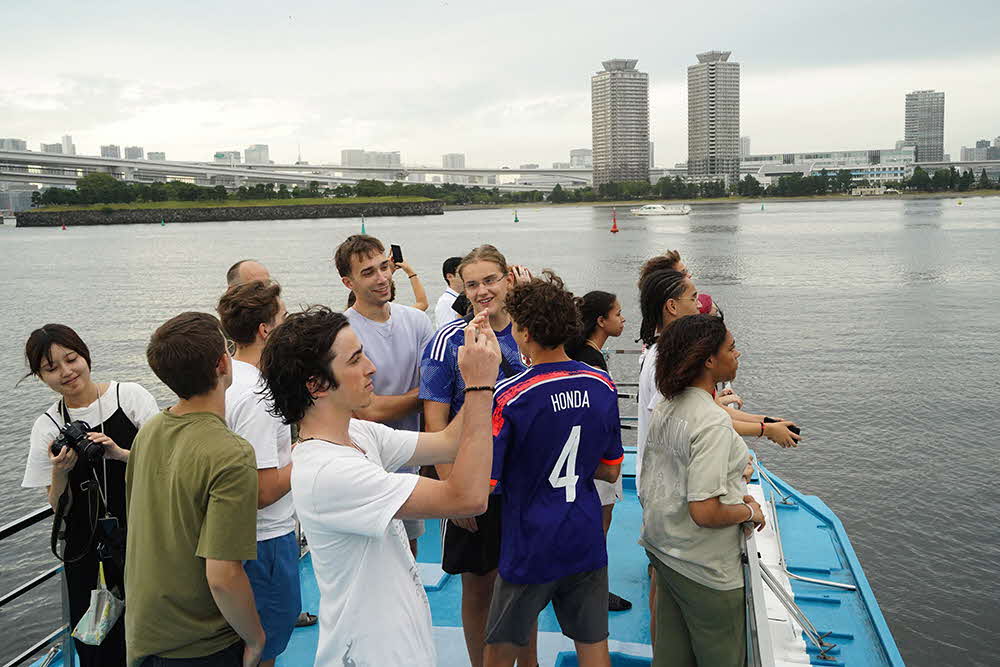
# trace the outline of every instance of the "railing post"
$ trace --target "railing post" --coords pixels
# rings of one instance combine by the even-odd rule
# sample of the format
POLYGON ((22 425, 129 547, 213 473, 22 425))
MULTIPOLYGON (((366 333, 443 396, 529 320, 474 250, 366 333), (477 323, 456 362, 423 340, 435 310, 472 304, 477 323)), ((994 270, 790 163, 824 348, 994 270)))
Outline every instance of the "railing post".
POLYGON ((66 570, 64 564, 61 580, 62 617, 65 630, 62 641, 62 664, 66 667, 75 667, 76 663, 75 658, 75 642, 72 636, 72 632, 68 585, 66 570))

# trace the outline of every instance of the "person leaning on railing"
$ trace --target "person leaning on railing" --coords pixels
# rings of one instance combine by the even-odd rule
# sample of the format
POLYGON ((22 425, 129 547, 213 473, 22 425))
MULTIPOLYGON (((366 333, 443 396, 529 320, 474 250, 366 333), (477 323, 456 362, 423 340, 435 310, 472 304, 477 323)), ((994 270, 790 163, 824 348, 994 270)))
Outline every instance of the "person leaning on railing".
MULTIPOLYGON (((46 488, 49 503, 56 511, 57 527, 65 540, 63 551, 70 609, 70 629, 74 628, 90 605, 90 593, 97 586, 99 560, 103 560, 107 587, 124 595, 125 521, 125 469, 133 439, 140 427, 159 411, 152 394, 136 383, 95 383, 91 377, 91 358, 89 348, 74 330, 62 324, 47 324, 31 333, 24 349, 29 372, 25 377, 36 376, 59 395, 60 399, 36 419, 31 434, 30 448, 22 487, 46 488), (51 453, 51 445, 65 425, 77 420, 86 422, 89 427, 88 439, 103 448, 103 456, 94 464, 69 447, 62 447, 56 456, 51 453), (117 520, 118 533, 106 535, 104 527, 115 523, 103 521, 107 514, 117 520)), ((81 667, 112 667, 125 664, 124 615, 116 623, 100 645, 93 646, 75 641, 81 667)))
POLYGON ((760 506, 748 495, 744 476, 750 453, 728 414, 712 398, 716 384, 734 379, 740 359, 732 336, 719 318, 701 314, 682 317, 667 325, 657 340, 656 383, 665 399, 655 408, 650 422, 642 464, 643 494, 643 523, 641 540, 656 574, 655 642, 652 665, 658 667, 700 664, 718 667, 742 667, 745 663, 745 610, 739 536, 740 524, 751 522, 761 529, 765 522, 760 506))

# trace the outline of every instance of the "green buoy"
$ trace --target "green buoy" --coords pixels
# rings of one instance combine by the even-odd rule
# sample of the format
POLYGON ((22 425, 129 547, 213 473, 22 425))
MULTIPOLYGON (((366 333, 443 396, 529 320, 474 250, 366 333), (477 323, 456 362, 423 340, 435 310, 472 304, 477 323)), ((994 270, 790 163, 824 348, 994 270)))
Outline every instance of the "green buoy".
POLYGON ((365 220, 364 215, 362 215, 361 234, 366 234, 365 224, 365 220))
POLYGON ((514 222, 517 223, 519 222, 518 213, 517 215, 517 211, 515 208, 514 217, 514 222))

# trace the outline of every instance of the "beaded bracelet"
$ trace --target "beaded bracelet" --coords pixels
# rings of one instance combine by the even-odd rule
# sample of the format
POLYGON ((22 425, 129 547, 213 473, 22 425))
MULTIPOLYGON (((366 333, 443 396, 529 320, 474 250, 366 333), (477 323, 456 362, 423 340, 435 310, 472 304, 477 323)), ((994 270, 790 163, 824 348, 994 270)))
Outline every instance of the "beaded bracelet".
POLYGON ((492 392, 495 391, 495 386, 470 386, 465 388, 463 393, 468 393, 474 391, 488 391, 492 392))

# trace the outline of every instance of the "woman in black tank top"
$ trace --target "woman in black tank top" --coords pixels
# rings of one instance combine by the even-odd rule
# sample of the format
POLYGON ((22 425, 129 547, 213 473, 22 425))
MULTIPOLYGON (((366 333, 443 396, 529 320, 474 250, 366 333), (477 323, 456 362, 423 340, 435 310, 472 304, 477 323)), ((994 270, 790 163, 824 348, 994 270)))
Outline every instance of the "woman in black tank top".
MULTIPOLYGON (((55 416, 50 410, 44 416, 59 430, 72 421, 69 410, 96 406, 99 417, 90 422, 90 439, 104 447, 104 458, 92 464, 68 448, 63 448, 58 455, 48 454, 52 467, 52 482, 48 489, 49 502, 62 518, 59 533, 64 542, 62 553, 70 603, 70 627, 74 628, 89 606, 91 591, 97 586, 99 561, 103 561, 107 587, 124 597, 125 519, 125 469, 129 451, 138 429, 121 407, 120 385, 98 384, 91 379, 89 349, 76 333, 65 325, 49 324, 31 333, 25 349, 30 374, 38 377, 61 396, 55 416), (108 397, 102 398, 109 390, 115 393, 113 407, 108 405, 108 397), (118 531, 110 530, 117 520, 118 531)), ((98 647, 75 641, 81 667, 125 666, 124 614, 98 647)))

